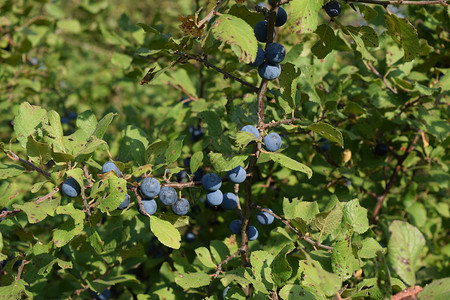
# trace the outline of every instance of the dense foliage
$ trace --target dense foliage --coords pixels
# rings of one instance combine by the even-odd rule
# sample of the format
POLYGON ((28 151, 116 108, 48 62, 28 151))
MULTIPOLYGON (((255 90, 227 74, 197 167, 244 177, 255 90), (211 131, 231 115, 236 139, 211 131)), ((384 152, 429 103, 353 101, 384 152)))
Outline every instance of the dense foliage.
POLYGON ((95 1, 5 0, 0 5, 0 299, 83 299, 91 297, 98 299, 268 299, 379 299, 414 295, 421 299, 450 299, 449 184, 450 9, 446 1, 377 1, 271 0, 270 4, 242 0, 196 1, 95 1))

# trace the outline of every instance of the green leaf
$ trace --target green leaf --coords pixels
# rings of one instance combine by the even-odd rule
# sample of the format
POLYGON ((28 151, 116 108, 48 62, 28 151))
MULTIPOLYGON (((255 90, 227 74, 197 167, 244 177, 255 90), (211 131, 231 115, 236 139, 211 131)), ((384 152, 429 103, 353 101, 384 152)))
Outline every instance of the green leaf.
POLYGON ((295 98, 296 100, 297 87, 298 79, 301 73, 300 69, 299 69, 294 65, 290 63, 286 63, 282 66, 283 70, 279 78, 280 86, 280 90, 282 94, 284 99, 287 100, 291 108, 294 109, 296 108, 296 103, 295 98))
POLYGON ((149 146, 146 151, 147 158, 147 162, 150 163, 154 163, 159 164, 164 163, 165 158, 163 158, 169 143, 166 141, 156 141, 149 146))
POLYGON ((273 278, 270 274, 272 274, 272 270, 271 266, 274 259, 273 255, 266 251, 252 251, 251 253, 250 260, 252 268, 252 273, 256 281, 263 284, 265 290, 273 290, 274 283, 273 278))
POLYGON ((284 285, 291 276, 293 270, 285 256, 295 248, 294 244, 290 243, 285 246, 274 258, 271 264, 271 268, 273 273, 273 280, 279 287, 284 285))
POLYGON ((387 257, 390 263, 392 268, 406 284, 413 286, 416 280, 415 273, 415 268, 416 262, 425 244, 425 239, 421 232, 415 227, 403 221, 393 221, 389 228, 391 235, 388 244, 388 253, 387 257))
POLYGON ((78 20, 74 19, 65 19, 67 20, 62 20, 58 21, 57 26, 58 28, 70 33, 79 33, 81 30, 81 26, 78 20))
POLYGON ((28 138, 28 136, 33 134, 37 129, 40 125, 42 121, 47 117, 47 111, 38 106, 34 106, 29 104, 28 102, 25 102, 20 105, 18 113, 14 120, 14 129, 17 139, 24 148, 25 148, 28 138))
POLYGON ((240 165, 244 165, 244 161, 247 159, 247 155, 235 155, 231 157, 223 155, 224 154, 210 152, 209 155, 210 160, 213 167, 216 172, 223 172, 228 171, 240 165))
POLYGON ((181 237, 179 232, 170 222, 166 221, 160 219, 155 216, 150 216, 150 224, 151 230, 155 235, 161 243, 168 247, 175 249, 179 249, 181 244, 181 237))
POLYGON ((347 202, 344 207, 343 211, 344 221, 348 223, 351 227, 352 226, 354 231, 361 234, 365 232, 369 229, 369 221, 367 215, 367 209, 361 206, 358 199, 354 199, 354 200, 347 202))
POLYGON ((250 143, 254 141, 258 141, 258 140, 255 135, 249 132, 243 131, 238 131, 236 137, 236 142, 239 147, 244 147, 248 145, 250 143))
POLYGON ((67 220, 62 224, 58 226, 53 232, 53 241, 56 247, 62 247, 65 245, 77 235, 80 234, 83 229, 83 223, 85 215, 82 211, 74 208, 73 203, 70 203, 64 206, 59 206, 56 210, 56 214, 66 214, 72 217, 67 220))
POLYGON ((215 263, 219 263, 224 260, 229 256, 232 249, 228 248, 228 247, 223 241, 213 240, 210 243, 210 251, 214 259, 215 263))
POLYGON ((209 268, 215 269, 217 267, 214 263, 212 259, 211 255, 209 251, 206 247, 200 247, 196 249, 195 248, 195 252, 197 256, 197 257, 203 265, 209 268))
POLYGON ((209 285, 212 279, 212 277, 205 273, 201 272, 197 272, 195 273, 191 273, 185 274, 181 273, 175 276, 175 282, 184 289, 195 288, 204 286, 209 285))
POLYGON ((241 50, 239 60, 245 63, 250 63, 256 59, 257 47, 257 41, 254 34, 253 28, 241 18, 226 14, 223 14, 218 17, 215 22, 211 26, 214 37, 230 45, 237 45, 241 50))
POLYGON ((37 163, 38 165, 42 165, 47 163, 48 162, 52 159, 51 152, 49 145, 45 143, 41 143, 36 141, 32 136, 29 136, 28 139, 26 146, 27 154, 33 162, 37 163))
POLYGON ((439 279, 434 280, 429 284, 425 286, 423 290, 418 294, 418 299, 421 300, 429 299, 432 300, 445 300, 450 299, 450 277, 439 279))
POLYGON ((19 165, 15 164, 8 164, 0 163, 0 179, 7 179, 5 178, 15 177, 25 172, 26 170, 25 168, 19 165))
POLYGON ((45 219, 48 215, 53 216, 56 209, 60 202, 61 197, 51 198, 44 201, 37 205, 34 201, 24 203, 23 205, 15 204, 12 207, 20 209, 24 211, 28 218, 28 222, 32 224, 40 222, 45 219))
POLYGON ((120 160, 123 162, 135 161, 139 165, 144 165, 146 161, 146 150, 149 144, 146 133, 142 130, 134 125, 128 125, 123 131, 123 137, 120 143, 119 148, 119 152, 120 160))
POLYGON ((404 18, 400 18, 393 14, 385 14, 385 20, 387 29, 389 34, 395 41, 401 45, 404 51, 404 60, 407 62, 411 61, 417 56, 420 51, 420 45, 419 40, 416 29, 414 27, 408 20, 404 18))
POLYGON ((349 25, 345 27, 350 33, 352 36, 358 36, 363 42, 365 47, 378 47, 379 44, 378 37, 375 31, 372 27, 368 26, 364 26, 356 27, 349 25))
POLYGON ((308 260, 303 260, 299 262, 299 268, 298 272, 299 278, 303 288, 311 292, 315 295, 316 299, 326 299, 326 296, 335 296, 341 286, 341 281, 337 274, 331 273, 324 270, 320 265, 320 264, 310 259, 308 260))
POLYGON ((26 285, 29 285, 22 279, 11 282, 11 285, 3 286, 0 287, 0 299, 22 299, 24 294, 28 296, 27 298, 31 298, 31 294, 26 291, 26 285))
POLYGON ((190 167, 191 173, 195 173, 197 171, 203 160, 203 152, 201 151, 197 151, 199 152, 194 153, 191 158, 190 161, 190 167))
POLYGON ((325 24, 321 24, 316 30, 315 33, 320 37, 319 41, 316 42, 311 49, 312 52, 317 58, 322 59, 326 57, 333 49, 335 45, 336 41, 336 37, 334 31, 329 25, 325 24))
POLYGON ((319 123, 314 123, 308 126, 307 129, 312 131, 322 136, 331 141, 336 142, 339 146, 343 147, 344 146, 344 142, 342 133, 331 125, 327 123, 323 122, 317 122, 319 123))
POLYGON ((170 163, 174 162, 179 158, 183 144, 183 141, 185 137, 183 134, 182 136, 180 136, 176 139, 170 142, 165 153, 165 155, 166 163, 170 164, 170 163))
POLYGON ((43 122, 43 128, 47 131, 46 140, 50 142, 58 151, 60 151, 64 152, 65 148, 64 146, 63 135, 63 129, 61 123, 61 117, 56 111, 52 110, 47 112, 47 118, 46 122, 43 122))
POLYGON ((295 199, 291 201, 287 198, 283 198, 283 209, 284 217, 288 220, 299 218, 303 220, 308 224, 319 212, 319 208, 317 202, 308 202, 295 199))
POLYGON ((96 128, 98 123, 97 119, 95 115, 92 111, 88 110, 78 115, 76 122, 76 126, 83 132, 84 139, 86 139, 91 136, 94 132, 96 128))
POLYGON ((97 231, 93 228, 87 227, 86 230, 90 244, 94 249, 97 254, 102 254, 104 251, 104 243, 101 239, 97 231))
POLYGON ((128 55, 123 54, 119 53, 114 53, 113 58, 112 56, 111 62, 112 64, 118 66, 119 68, 126 69, 130 66, 132 59, 133 58, 128 55))
POLYGON ((319 12, 325 2, 322 0, 294 0, 290 1, 291 11, 286 26, 288 26, 292 33, 300 34, 301 33, 311 33, 315 31, 318 25, 319 19, 319 12))
POLYGON ((351 242, 352 232, 350 229, 343 238, 335 242, 333 246, 333 251, 331 256, 332 262, 332 268, 334 273, 339 275, 339 276, 343 281, 351 277, 353 272, 359 267, 355 258, 352 253, 352 247, 351 242))
MULTIPOLYGON (((15 182, 10 183, 5 181, 0 185, 0 206, 3 207, 8 206, 13 202, 15 197, 19 195, 19 191, 18 186, 15 182)), ((2 165, 0 162, 0 175, 1 175, 2 165)), ((0 179, 5 179, 1 177, 3 176, 0 176, 0 179)))
POLYGON ((317 299, 313 293, 309 291, 306 290, 299 285, 290 284, 286 284, 279 292, 278 294, 281 299, 286 300, 291 300, 295 299, 304 300, 313 300, 317 299))
POLYGON ((97 125, 94 132, 93 133, 98 139, 102 139, 108 127, 114 118, 117 114, 115 113, 109 113, 100 120, 97 125))
POLYGON ((269 155, 272 160, 273 161, 279 163, 283 166, 289 169, 305 173, 309 179, 312 175, 312 170, 307 166, 288 157, 280 153, 270 153, 269 155))
POLYGON ((373 238, 367 238, 362 241, 362 245, 360 250, 358 252, 359 257, 364 258, 374 258, 377 256, 377 252, 385 252, 385 249, 373 238))
POLYGON ((311 223, 311 229, 321 232, 322 235, 326 235, 331 233, 335 231, 340 225, 342 220, 343 213, 341 205, 337 205, 333 210, 317 214, 311 223))
POLYGON ((103 291, 111 286, 121 283, 128 282, 133 282, 139 284, 140 282, 136 279, 135 275, 127 274, 124 274, 120 275, 111 275, 104 277, 101 279, 97 279, 93 281, 88 281, 87 279, 87 282, 90 288, 96 292, 99 293, 103 291))
POLYGON ((106 191, 103 193, 101 193, 101 198, 97 199, 99 203, 99 207, 102 212, 107 212, 111 213, 113 211, 117 209, 117 208, 125 198, 127 193, 127 183, 125 179, 113 175, 108 177, 104 183, 106 186, 106 191))
POLYGON ((357 6, 360 12, 362 17, 367 21, 369 21, 375 18, 378 14, 376 10, 371 7, 367 5, 363 5, 355 4, 353 5, 357 6))

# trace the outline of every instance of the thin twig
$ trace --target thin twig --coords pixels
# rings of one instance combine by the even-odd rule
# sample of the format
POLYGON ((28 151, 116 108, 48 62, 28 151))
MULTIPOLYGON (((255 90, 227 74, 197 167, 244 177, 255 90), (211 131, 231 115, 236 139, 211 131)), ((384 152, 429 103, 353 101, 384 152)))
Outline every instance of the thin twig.
POLYGON ((199 28, 201 27, 211 19, 213 15, 217 13, 220 7, 226 0, 220 0, 218 1, 217 1, 216 5, 213 10, 208 13, 197 25, 199 28))
POLYGON ((240 248, 234 253, 234 254, 230 256, 226 256, 226 259, 222 261, 218 264, 216 268, 216 272, 213 274, 212 275, 213 278, 217 278, 220 274, 222 272, 222 268, 224 264, 226 264, 231 260, 235 258, 239 255, 245 250, 240 248))
POLYGON ((379 217, 378 215, 382 207, 384 201, 387 196, 394 185, 399 172, 401 170, 403 163, 414 148, 418 140, 420 135, 416 135, 411 143, 403 155, 398 158, 397 163, 391 176, 382 194, 376 197, 377 202, 373 212, 370 220, 371 224, 375 224, 378 221, 379 217))
POLYGON ((288 119, 284 119, 276 122, 272 122, 267 124, 264 124, 264 128, 277 127, 284 124, 291 124, 296 121, 298 121, 301 119, 293 117, 295 118, 288 119))
POLYGON ((11 151, 10 150, 7 154, 8 157, 15 161, 19 161, 24 164, 25 164, 30 167, 34 170, 48 177, 51 177, 51 174, 44 170, 38 167, 32 163, 21 158, 11 151))
POLYGON ((412 1, 394 0, 390 1, 384 0, 345 0, 346 2, 359 3, 374 4, 386 6, 389 5, 435 5, 440 4, 446 6, 448 6, 447 1, 443 0, 420 1, 412 1))
POLYGON ((271 215, 278 219, 284 224, 296 233, 298 237, 309 243, 315 247, 319 247, 330 251, 330 253, 333 249, 333 247, 324 245, 315 241, 310 238, 303 235, 295 228, 291 225, 289 221, 285 220, 281 217, 271 211, 260 206, 255 204, 253 204, 254 207, 271 215))
POLYGON ((181 56, 186 59, 190 59, 195 60, 204 64, 206 67, 211 68, 225 76, 225 78, 231 78, 245 86, 249 87, 254 93, 258 92, 258 88, 255 86, 231 74, 216 66, 211 63, 204 57, 197 55, 188 54, 180 51, 175 52, 175 54, 181 56))
POLYGON ((370 61, 369 60, 366 64, 367 67, 378 77, 382 80, 386 87, 387 88, 393 93, 396 94, 398 93, 396 89, 391 87, 385 76, 382 76, 376 69, 370 61))
POLYGON ((21 275, 23 271, 24 266, 30 262, 32 261, 27 261, 24 259, 23 259, 21 264, 18 269, 18 273, 16 279, 16 281, 20 280, 21 276, 21 275))

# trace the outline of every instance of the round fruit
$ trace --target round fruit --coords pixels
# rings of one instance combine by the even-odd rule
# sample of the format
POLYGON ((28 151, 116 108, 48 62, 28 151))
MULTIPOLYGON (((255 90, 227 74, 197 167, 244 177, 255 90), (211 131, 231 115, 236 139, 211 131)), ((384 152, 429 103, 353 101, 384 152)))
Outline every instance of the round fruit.
POLYGON ((146 216, 148 213, 148 215, 152 215, 156 212, 157 208, 157 204, 155 200, 151 199, 142 199, 143 211, 140 204, 138 204, 138 210, 141 214, 146 216))
POLYGON ((382 143, 378 143, 375 147, 375 154, 379 156, 383 156, 387 154, 389 149, 389 148, 386 144, 382 143))
POLYGON ((180 198, 174 203, 173 203, 171 207, 173 212, 178 215, 186 215, 190 207, 189 201, 188 200, 184 198, 180 198))
POLYGON ((199 126, 200 127, 195 128, 194 126, 190 126, 189 129, 190 134, 191 132, 191 137, 194 143, 195 142, 199 140, 203 137, 205 133, 203 128, 199 126))
POLYGON ((125 196, 125 198, 118 207, 119 210, 122 210, 128 207, 130 203, 130 197, 127 193, 125 196))
POLYGON ((274 152, 281 148, 281 143, 282 145, 281 137, 276 133, 272 132, 263 138, 264 148, 268 151, 274 152))
POLYGON ((154 178, 146 178, 144 179, 143 179, 141 184, 140 189, 143 195, 147 198, 151 198, 151 199, 155 197, 159 194, 161 187, 159 181, 154 178))
POLYGON ((259 42, 261 42, 265 43, 267 39, 267 21, 260 21, 255 25, 254 30, 255 36, 259 42))
POLYGON ((226 210, 232 210, 236 208, 238 204, 238 197, 233 193, 228 192, 223 195, 223 201, 221 204, 222 208, 223 208, 226 210))
POLYGON ((325 138, 321 138, 318 142, 321 150, 324 151, 329 151, 331 146, 330 142, 325 138))
POLYGON ((79 196, 81 192, 81 188, 78 182, 72 177, 70 177, 65 181, 63 182, 61 187, 63 194, 67 195, 66 196, 74 198, 79 196))
MULTIPOLYGON (((257 221, 262 224, 264 225, 268 225, 273 223, 274 219, 274 216, 264 211, 259 211, 257 215, 257 221)), ((264 208, 267 210, 271 212, 272 212, 272 210, 268 208, 264 208)))
MULTIPOLYGON (((0 214, 4 212, 5 211, 10 211, 5 207, 1 209, 3 210, 0 211, 0 214)), ((0 218, 0 222, 4 220, 6 218, 0 218)))
POLYGON ((287 14, 285 10, 281 7, 279 7, 277 12, 275 26, 279 27, 282 26, 286 23, 287 19, 287 14))
POLYGON ((122 173, 121 172, 116 165, 111 161, 107 161, 102 167, 102 174, 104 174, 110 171, 114 171, 117 175, 118 177, 122 177, 122 173))
POLYGON ((179 171, 181 172, 176 173, 177 182, 187 182, 187 172, 184 170, 179 171))
POLYGON ((326 12, 330 17, 334 17, 338 16, 341 12, 341 8, 339 3, 336 0, 332 0, 324 5, 324 8, 326 12))
POLYGON ((235 220, 234 220, 229 224, 229 228, 232 233, 235 234, 239 234, 241 232, 242 222, 241 220, 237 219, 235 220))
POLYGON ((254 61, 248 64, 249 66, 256 67, 260 65, 264 62, 265 58, 265 54, 264 50, 260 47, 257 48, 257 53, 256 57, 254 61))
POLYGON ((202 177, 201 181, 204 188, 205 189, 210 192, 218 190, 221 187, 222 183, 221 179, 220 178, 217 174, 213 173, 209 173, 211 174, 206 174, 206 175, 202 177))
POLYGON ((187 232, 185 236, 185 240, 186 242, 191 243, 195 240, 195 234, 191 232, 187 232))
POLYGON ((257 128, 251 125, 245 125, 242 129, 241 127, 241 131, 245 131, 253 134, 258 140, 260 137, 260 136, 259 132, 257 128))
POLYGON ((286 51, 284 46, 280 44, 276 43, 271 43, 266 47, 265 56, 267 60, 270 64, 277 64, 283 61, 286 55, 286 51))
POLYGON ((256 240, 258 237, 258 230, 253 226, 249 226, 248 233, 247 231, 248 236, 248 240, 251 241, 256 240))
POLYGON ((263 64, 258 67, 258 73, 260 76, 262 78, 266 80, 273 80, 279 77, 281 73, 281 66, 278 64, 273 65, 268 62, 264 62, 263 64))
POLYGON ((222 295, 222 299, 225 300, 227 296, 228 291, 230 288, 230 286, 227 286, 223 291, 222 295))
POLYGON ((210 204, 214 206, 220 205, 223 201, 223 195, 221 191, 219 190, 215 190, 217 191, 209 192, 206 195, 206 201, 210 204))
POLYGON ((176 202, 177 198, 177 194, 176 190, 173 187, 165 186, 163 187, 162 187, 159 193, 159 200, 165 205, 171 205, 176 202))
POLYGON ((227 172, 228 179, 233 183, 241 183, 245 181, 247 175, 245 169, 241 166, 240 165, 227 172))
POLYGON ((104 291, 99 294, 98 294, 93 291, 91 291, 91 295, 95 298, 93 299, 102 300, 106 300, 110 298, 111 297, 111 293, 109 289, 105 289, 104 291))

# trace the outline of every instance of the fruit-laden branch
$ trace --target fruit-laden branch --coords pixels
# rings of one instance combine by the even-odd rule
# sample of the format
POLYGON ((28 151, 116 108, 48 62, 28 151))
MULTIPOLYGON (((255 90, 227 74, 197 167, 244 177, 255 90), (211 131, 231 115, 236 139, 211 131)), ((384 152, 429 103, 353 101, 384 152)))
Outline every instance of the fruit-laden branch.
POLYGON ((184 58, 188 60, 191 59, 191 60, 195 60, 199 62, 204 64, 206 67, 211 68, 225 76, 225 78, 231 78, 245 86, 249 87, 253 92, 257 93, 259 89, 255 86, 235 76, 216 66, 211 63, 207 60, 205 56, 195 55, 185 53, 183 52, 177 51, 173 54, 179 55, 184 58))
POLYGON ((300 238, 309 243, 315 247, 319 247, 330 251, 330 253, 333 249, 333 247, 324 245, 319 243, 315 241, 310 238, 303 235, 296 229, 291 225, 289 221, 285 220, 281 217, 269 210, 261 207, 261 206, 254 204, 253 206, 258 209, 267 213, 273 216, 278 219, 289 228, 295 232, 300 238))
POLYGON ((44 170, 43 170, 32 163, 21 158, 11 151, 7 152, 9 153, 6 153, 9 158, 15 161, 19 161, 24 164, 25 164, 30 167, 34 170, 48 177, 51 177, 51 174, 44 170))
POLYGON ((446 0, 441 0, 421 1, 408 1, 396 0, 392 1, 384 0, 346 0, 346 2, 358 3, 375 4, 386 6, 391 5, 433 5, 440 4, 445 6, 449 6, 448 5, 446 0))
POLYGON ((378 221, 379 217, 378 215, 382 207, 384 201, 391 189, 394 185, 399 172, 401 170, 403 163, 414 148, 419 138, 419 135, 416 135, 411 143, 403 155, 398 158, 397 163, 391 176, 382 194, 376 197, 377 202, 371 217, 370 224, 374 224, 378 221))

